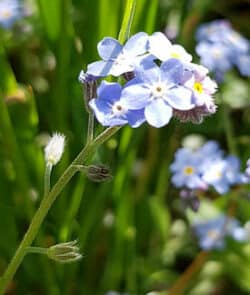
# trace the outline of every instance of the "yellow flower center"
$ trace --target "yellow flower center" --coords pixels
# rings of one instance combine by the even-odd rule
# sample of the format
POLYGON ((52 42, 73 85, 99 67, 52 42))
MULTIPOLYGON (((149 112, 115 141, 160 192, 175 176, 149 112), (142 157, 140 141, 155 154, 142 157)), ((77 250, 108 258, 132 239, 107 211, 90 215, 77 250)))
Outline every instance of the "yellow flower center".
POLYGON ((203 87, 201 83, 199 82, 195 82, 193 87, 195 91, 196 91, 201 94, 203 91, 203 87))
POLYGON ((10 11, 6 9, 6 10, 1 11, 0 13, 3 18, 7 19, 11 16, 11 12, 10 11))
POLYGON ((207 232, 207 236, 212 239, 217 239, 219 236, 219 232, 216 230, 210 230, 207 232))
POLYGON ((181 57, 179 53, 175 52, 172 52, 171 55, 172 58, 180 59, 180 57, 181 57))
POLYGON ((184 168, 184 174, 187 175, 192 175, 194 172, 194 168, 190 166, 188 166, 184 168))

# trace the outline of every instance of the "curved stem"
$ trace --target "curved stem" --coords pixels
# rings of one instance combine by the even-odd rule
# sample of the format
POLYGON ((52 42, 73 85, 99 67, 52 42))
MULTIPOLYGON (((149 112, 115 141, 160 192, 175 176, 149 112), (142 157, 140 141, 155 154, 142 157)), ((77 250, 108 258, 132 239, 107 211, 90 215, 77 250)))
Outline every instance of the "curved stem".
POLYGON ((44 197, 36 213, 33 218, 29 227, 14 256, 10 262, 3 276, 0 281, 0 295, 4 294, 6 289, 13 277, 22 261, 26 253, 28 247, 32 244, 43 221, 52 205, 55 201, 58 196, 66 185, 78 170, 77 165, 88 162, 99 145, 103 143, 119 130, 121 126, 109 128, 105 130, 90 143, 85 146, 75 159, 65 171, 53 187, 47 196, 44 197))

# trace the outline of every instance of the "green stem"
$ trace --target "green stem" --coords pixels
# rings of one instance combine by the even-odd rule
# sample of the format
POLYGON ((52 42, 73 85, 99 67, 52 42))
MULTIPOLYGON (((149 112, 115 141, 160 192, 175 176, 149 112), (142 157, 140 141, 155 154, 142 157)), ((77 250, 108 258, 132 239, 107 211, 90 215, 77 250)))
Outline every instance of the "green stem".
POLYGON ((90 143, 85 146, 75 159, 65 171, 53 187, 49 194, 43 199, 36 213, 33 218, 29 227, 14 256, 10 262, 0 282, 0 295, 4 294, 5 291, 16 272, 22 261, 26 253, 27 249, 32 243, 34 240, 43 221, 52 205, 55 201, 57 197, 61 192, 66 185, 78 170, 77 165, 88 162, 99 145, 103 144, 107 140, 121 128, 120 126, 116 127, 108 128, 105 130, 90 143))
POLYGON ((48 248, 38 247, 27 247, 26 250, 26 254, 32 253, 41 254, 47 255, 48 253, 48 248))
POLYGON ((87 144, 91 142, 93 140, 94 134, 94 115, 92 111, 89 113, 88 122, 87 138, 87 144))
POLYGON ((47 196, 50 190, 50 180, 52 168, 52 166, 49 162, 46 166, 45 170, 44 179, 44 196, 47 196))

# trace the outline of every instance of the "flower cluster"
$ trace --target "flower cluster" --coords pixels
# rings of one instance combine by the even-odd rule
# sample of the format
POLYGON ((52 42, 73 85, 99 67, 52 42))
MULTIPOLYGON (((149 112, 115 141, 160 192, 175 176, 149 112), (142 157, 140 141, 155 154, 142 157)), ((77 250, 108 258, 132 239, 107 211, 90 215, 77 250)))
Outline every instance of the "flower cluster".
POLYGON ((223 249, 225 246, 225 238, 230 237, 237 241, 245 241, 249 239, 248 233, 246 229, 239 224, 238 220, 224 215, 221 215, 217 217, 204 222, 194 223, 192 227, 194 231, 198 238, 200 247, 205 250, 218 249, 223 249))
POLYGON ((224 73, 231 69, 235 65, 243 76, 250 76, 250 42, 245 38, 238 33, 233 29, 228 21, 222 20, 216 20, 209 23, 201 25, 198 29, 196 34, 196 38, 199 43, 196 48, 196 53, 200 56, 201 62, 204 66, 206 66, 209 70, 214 71, 216 79, 219 81, 223 80, 224 73))
POLYGON ((4 28, 10 28, 15 22, 16 21, 24 16, 24 12, 22 7, 19 1, 17 0, 1 0, 0 5, 0 26, 2 26, 4 28))
POLYGON ((198 149, 180 148, 176 153, 174 162, 171 164, 170 169, 173 174, 172 179, 172 183, 179 188, 184 188, 192 190, 201 190, 205 191, 209 189, 209 186, 213 187, 219 194, 225 194, 230 188, 233 185, 241 184, 247 182, 247 178, 245 174, 240 172, 240 162, 238 158, 232 155, 224 156, 223 152, 219 147, 217 143, 213 141, 209 141, 204 145, 198 149))
POLYGON ((214 113, 216 109, 212 95, 215 93, 217 84, 208 77, 208 71, 205 67, 192 63, 192 57, 182 46, 175 44, 171 44, 164 34, 157 32, 150 36, 143 32, 140 32, 131 37, 123 46, 115 39, 107 37, 98 43, 98 52, 102 60, 94 62, 88 65, 87 72, 81 72, 79 79, 83 83, 88 85, 93 80, 111 75, 115 77, 124 77, 127 82, 123 85, 115 82, 102 81, 97 90, 97 95, 89 101, 89 106, 93 110, 98 121, 104 126, 112 126, 128 124, 133 127, 138 127, 146 121, 153 127, 161 127, 167 124, 172 117, 176 117, 182 121, 191 121, 196 123, 200 123, 204 116, 214 113))

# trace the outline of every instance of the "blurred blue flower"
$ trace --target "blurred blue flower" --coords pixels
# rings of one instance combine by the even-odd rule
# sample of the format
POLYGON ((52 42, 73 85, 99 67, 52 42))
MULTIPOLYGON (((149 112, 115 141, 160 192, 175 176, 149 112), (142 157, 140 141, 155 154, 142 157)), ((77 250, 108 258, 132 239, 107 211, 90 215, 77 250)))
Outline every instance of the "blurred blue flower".
POLYGON ((137 69, 136 78, 133 79, 131 84, 123 90, 122 96, 125 101, 126 99, 126 104, 129 109, 145 109, 145 118, 149 124, 155 127, 161 127, 167 124, 171 118, 173 113, 173 108, 181 110, 187 110, 192 108, 195 106, 191 101, 191 91, 180 84, 183 78, 184 70, 182 63, 176 59, 170 59, 164 63, 163 62, 159 68, 156 64, 154 66, 150 67, 145 70, 137 69))
POLYGON ((191 150, 186 148, 182 148, 177 151, 175 155, 175 161, 170 165, 170 170, 173 174, 172 179, 172 183, 178 188, 182 187, 186 187, 190 189, 206 189, 207 187, 206 183, 201 179, 201 175, 200 166, 201 161, 200 154, 196 153, 191 150))
POLYGON ((24 13, 21 5, 19 1, 17 0, 1 0, 0 3, 0 26, 4 27, 5 28, 10 28, 15 22, 17 20, 23 17, 24 15, 24 13))
POLYGON ((143 109, 134 110, 130 110, 127 106, 125 101, 121 98, 122 86, 118 83, 112 83, 103 81, 97 90, 97 94, 98 98, 94 98, 89 102, 89 106, 91 107, 94 112, 97 119, 103 126, 112 126, 128 124, 133 127, 137 127, 141 125, 145 121, 143 109))
POLYGON ((116 39, 110 37, 106 37, 98 43, 98 52, 100 56, 103 60, 99 61, 89 64, 87 70, 87 74, 94 76, 103 77, 110 75, 119 76, 124 73, 130 72, 134 70, 136 64, 140 62, 144 55, 147 51, 148 36, 145 32, 140 32, 133 36, 128 40, 123 47, 116 39))
POLYGON ((222 20, 217 20, 206 24, 201 25, 197 30, 196 34, 196 38, 198 42, 196 49, 197 54, 200 56, 201 62, 204 65, 210 70, 215 73, 215 77, 219 82, 223 81, 224 74, 235 65, 243 76, 250 76, 249 63, 250 65, 250 42, 233 29, 228 21, 222 20))
POLYGON ((207 166, 204 170, 204 172, 202 175, 202 179, 208 184, 214 187, 215 189, 218 193, 222 194, 226 193, 229 189, 231 185, 237 184, 241 183, 241 179, 242 175, 240 172, 240 164, 239 159, 234 156, 229 156, 223 159, 218 159, 218 157, 216 161, 207 162, 206 165, 207 166))
POLYGON ((247 241, 248 237, 247 231, 242 227, 241 227, 239 223, 236 219, 222 215, 218 216, 220 217, 206 221, 198 223, 193 224, 192 227, 194 231, 198 238, 200 247, 204 250, 221 249, 225 248, 225 236, 229 236, 238 241, 247 241))
POLYGON ((243 173, 240 172, 240 162, 238 158, 230 155, 224 158, 223 152, 215 141, 209 141, 204 145, 197 149, 193 150, 190 148, 180 148, 175 154, 174 162, 171 164, 170 169, 173 174, 172 179, 172 183, 177 187, 187 188, 192 189, 207 190, 211 185, 219 194, 223 194, 227 193, 232 185, 238 185, 249 182, 249 178, 247 176, 247 172, 243 173))

